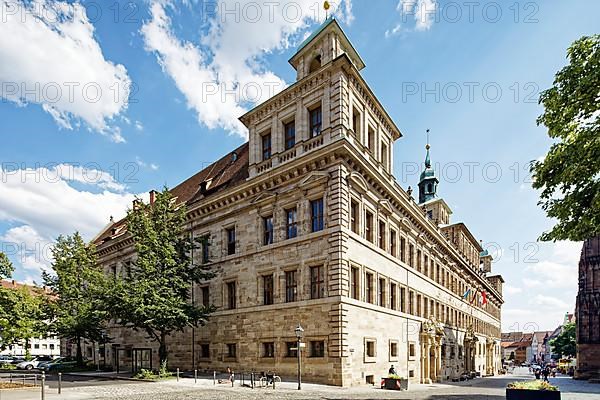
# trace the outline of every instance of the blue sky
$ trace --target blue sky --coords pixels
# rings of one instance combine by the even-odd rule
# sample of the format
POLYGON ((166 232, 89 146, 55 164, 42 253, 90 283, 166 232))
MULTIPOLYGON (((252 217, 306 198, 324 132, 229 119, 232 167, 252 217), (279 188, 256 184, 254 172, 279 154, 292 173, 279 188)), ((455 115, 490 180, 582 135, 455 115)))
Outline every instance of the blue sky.
MULTIPOLYGON (((18 2, 0 12, 0 118, 2 177, 0 184, 0 241, 16 266, 15 280, 39 281, 40 269, 48 267, 48 247, 57 235, 79 230, 90 239, 112 216, 121 217, 134 195, 167 185, 172 187, 246 140, 235 118, 268 95, 265 89, 255 98, 230 96, 222 102, 220 88, 214 82, 245 87, 292 84, 296 75, 287 62, 296 47, 324 18, 318 1, 255 2, 262 7, 260 19, 248 3, 152 0, 128 2, 54 2, 42 0, 25 4, 18 2), (72 99, 65 82, 74 82, 72 99), (216 88, 216 93, 207 98, 202 93, 216 88)), ((536 119, 542 110, 537 103, 538 93, 551 85, 555 73, 564 65, 567 46, 582 35, 598 33, 600 3, 591 1, 476 2, 470 7, 464 2, 343 0, 335 15, 365 62, 364 76, 405 136, 394 145, 395 174, 402 187, 417 186, 417 169, 424 159, 425 129, 431 129, 431 157, 442 178, 438 190, 454 210, 453 221, 466 221, 473 233, 496 253, 494 271, 502 274, 506 281, 503 329, 553 329, 574 306, 579 248, 577 243, 541 244, 535 238, 552 225, 537 206, 537 193, 529 187, 527 163, 544 155, 550 143, 536 119)))

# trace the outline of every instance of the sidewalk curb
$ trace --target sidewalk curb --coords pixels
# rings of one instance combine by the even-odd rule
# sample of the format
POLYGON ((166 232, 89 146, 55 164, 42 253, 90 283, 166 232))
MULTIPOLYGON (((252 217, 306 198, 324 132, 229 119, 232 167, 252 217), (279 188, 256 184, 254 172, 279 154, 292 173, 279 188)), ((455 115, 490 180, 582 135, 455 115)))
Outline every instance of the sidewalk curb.
POLYGON ((74 373, 63 373, 62 375, 63 377, 68 376, 82 377, 93 378, 100 378, 110 380, 120 380, 124 381, 143 382, 148 382, 152 383, 157 382, 156 380, 144 379, 140 379, 129 377, 124 377, 112 375, 105 376, 101 375, 94 375, 82 373, 72 372, 74 373))

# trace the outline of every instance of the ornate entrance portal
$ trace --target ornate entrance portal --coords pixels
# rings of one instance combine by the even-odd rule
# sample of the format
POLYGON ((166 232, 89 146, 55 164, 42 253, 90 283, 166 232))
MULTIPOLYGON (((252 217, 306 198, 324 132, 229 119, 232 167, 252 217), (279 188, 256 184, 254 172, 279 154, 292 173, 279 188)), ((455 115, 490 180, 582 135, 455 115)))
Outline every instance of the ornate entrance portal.
POLYGON ((479 339, 475 336, 473 327, 471 324, 467 329, 464 339, 465 359, 465 372, 475 372, 475 363, 476 347, 479 339))
POLYGON ((429 384, 440 381, 441 365, 441 343, 444 336, 444 329, 432 315, 429 320, 422 323, 421 330, 421 383, 429 384))

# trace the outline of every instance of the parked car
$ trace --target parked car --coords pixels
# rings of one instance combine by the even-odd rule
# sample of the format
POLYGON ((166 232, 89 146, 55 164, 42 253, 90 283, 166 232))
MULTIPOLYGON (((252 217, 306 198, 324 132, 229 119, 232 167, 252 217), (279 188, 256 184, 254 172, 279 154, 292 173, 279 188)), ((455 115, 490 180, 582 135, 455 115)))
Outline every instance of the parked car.
POLYGON ((12 364, 17 364, 21 362, 25 361, 25 357, 23 356, 13 356, 12 360, 12 364))
POLYGON ((4 355, 0 355, 0 365, 3 364, 12 364, 13 362, 14 357, 12 356, 4 355))
POLYGON ((38 367, 46 372, 50 371, 54 371, 61 370, 74 367, 78 364, 74 357, 61 357, 50 362, 46 362, 38 367))
POLYGON ((54 360, 54 357, 48 356, 39 356, 29 361, 23 361, 16 365, 17 369, 21 369, 30 370, 34 368, 38 368, 39 364, 43 362, 46 363, 46 362, 50 362, 54 360))

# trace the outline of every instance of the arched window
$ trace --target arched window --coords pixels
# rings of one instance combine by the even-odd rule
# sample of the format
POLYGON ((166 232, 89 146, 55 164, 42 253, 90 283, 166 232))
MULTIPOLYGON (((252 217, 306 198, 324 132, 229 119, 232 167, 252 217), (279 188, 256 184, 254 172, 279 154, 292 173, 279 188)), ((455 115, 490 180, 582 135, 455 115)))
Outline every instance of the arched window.
POLYGON ((321 67, 321 55, 316 55, 318 56, 314 57, 310 64, 309 69, 309 73, 311 73, 317 70, 321 67))
POLYGON ((430 193, 433 191, 432 185, 430 182, 427 186, 427 192, 430 193))

